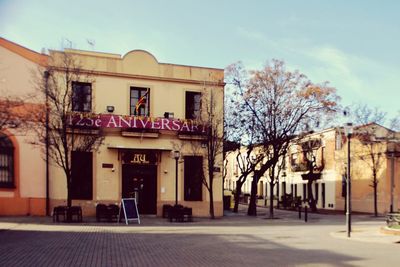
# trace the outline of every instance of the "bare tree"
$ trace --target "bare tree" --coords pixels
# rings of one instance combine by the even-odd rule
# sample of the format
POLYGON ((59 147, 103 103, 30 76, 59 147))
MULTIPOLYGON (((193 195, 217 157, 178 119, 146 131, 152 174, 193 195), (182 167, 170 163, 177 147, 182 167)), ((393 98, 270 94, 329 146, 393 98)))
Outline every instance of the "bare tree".
MULTIPOLYGON (((260 163, 260 166, 254 172, 255 183, 258 183, 259 180, 269 168, 278 162, 280 157, 285 155, 290 142, 296 135, 306 130, 308 127, 318 125, 326 114, 330 114, 334 112, 339 99, 334 88, 328 86, 327 83, 319 84, 314 84, 308 80, 306 76, 297 71, 291 72, 286 69, 283 61, 275 60, 270 63, 267 63, 263 69, 247 72, 240 63, 231 65, 227 69, 229 83, 236 88, 236 92, 243 100, 243 111, 249 113, 255 122, 254 130, 257 135, 255 139, 263 148, 263 153, 268 154, 268 158, 260 163)), ((256 188, 253 184, 248 214, 251 215, 256 215, 256 188)), ((248 121, 243 121, 242 127, 249 127, 248 121)))
MULTIPOLYGON (((0 130, 4 128, 20 128, 35 119, 35 116, 31 115, 41 108, 39 104, 30 103, 29 100, 33 97, 30 95, 23 97, 13 94, 13 92, 9 91, 7 87, 3 87, 0 80, 0 130)), ((1 81, 1 75, 0 78, 1 81)))
POLYGON ((365 152, 359 152, 358 157, 366 163, 370 169, 372 173, 370 188, 371 187, 373 188, 374 200, 374 216, 377 217, 378 215, 378 208, 377 204, 378 198, 378 186, 379 182, 378 175, 379 171, 383 168, 383 162, 385 158, 385 153, 382 149, 382 142, 377 142, 374 136, 373 130, 370 131, 372 132, 364 131, 369 133, 362 134, 358 134, 358 138, 365 147, 365 152))
POLYGON ((378 187, 379 183, 378 174, 382 167, 385 156, 385 152, 383 149, 382 145, 392 131, 388 130, 384 136, 379 136, 378 132, 379 128, 376 124, 384 124, 386 117, 386 113, 380 111, 377 107, 373 108, 366 105, 359 104, 353 107, 353 118, 356 123, 361 126, 355 130, 354 136, 360 141, 363 146, 356 152, 356 156, 367 164, 372 174, 370 187, 373 187, 374 201, 374 216, 378 217, 378 208, 377 204, 378 198, 378 187))
POLYGON ((387 114, 379 109, 378 107, 371 107, 365 104, 357 104, 352 107, 351 114, 348 114, 353 117, 353 119, 357 125, 365 125, 371 123, 375 123, 383 125, 385 123, 386 117, 387 114))
POLYGON ((7 127, 14 127, 17 123, 18 125, 20 121, 16 116, 14 109, 19 106, 22 105, 22 101, 16 97, 10 95, 10 93, 6 85, 4 85, 5 77, 2 77, 1 72, 4 68, 4 67, 0 65, 0 130, 7 127))
MULTIPOLYGON (((269 194, 270 199, 269 212, 269 216, 270 218, 274 218, 274 205, 273 207, 274 199, 274 193, 273 195, 275 185, 279 185, 279 179, 281 171, 284 169, 285 165, 285 158, 286 154, 282 154, 282 155, 279 161, 274 161, 271 165, 268 170, 268 183, 270 190, 270 196, 269 194)), ((267 154, 267 159, 273 156, 272 152, 271 154, 267 154)), ((279 186, 277 192, 277 194, 278 198, 279 196, 279 186)), ((279 198, 278 200, 278 206, 279 204, 279 198)))
POLYGON ((207 163, 203 179, 203 183, 209 193, 210 201, 210 216, 213 220, 215 218, 214 209, 214 189, 215 167, 218 165, 222 165, 222 157, 224 140, 223 135, 223 116, 222 114, 223 110, 218 107, 218 102, 216 94, 212 88, 209 90, 204 90, 202 98, 202 109, 198 118, 200 124, 206 127, 206 133, 204 137, 203 144, 205 144, 207 149, 206 156, 207 163))
POLYGON ((19 126, 23 120, 21 117, 23 110, 24 105, 22 101, 18 99, 12 98, 14 97, 5 96, 3 95, 0 99, 0 130, 4 128, 10 128, 8 127, 14 128, 19 126))
POLYGON ((253 173, 257 165, 263 160, 264 156, 262 153, 257 153, 257 148, 252 145, 247 146, 243 147, 237 151, 236 157, 236 161, 238 168, 240 172, 236 182, 235 200, 234 211, 236 214, 238 211, 239 199, 240 199, 242 187, 251 173, 253 173))
POLYGON ((396 131, 400 131, 400 111, 398 111, 398 115, 391 119, 390 122, 390 126, 389 126, 391 130, 396 131))
POLYGON ((96 150, 102 142, 103 138, 102 132, 100 128, 91 127, 80 127, 76 125, 76 118, 94 116, 91 112, 93 109, 92 103, 93 99, 84 98, 79 90, 74 90, 74 83, 79 82, 92 83, 90 71, 84 70, 75 57, 65 52, 54 52, 44 73, 44 80, 41 76, 37 82, 39 94, 45 101, 45 108, 42 113, 37 114, 42 127, 37 127, 38 140, 42 145, 48 149, 48 156, 56 166, 61 167, 65 175, 67 187, 67 206, 71 207, 72 203, 71 188, 73 182, 71 161, 72 157, 72 152, 76 151, 85 152, 91 152, 96 150), (82 109, 80 105, 84 102, 89 103, 90 107, 82 109))
POLYGON ((254 126, 255 120, 251 118, 248 127, 243 127, 251 117, 251 113, 245 109, 245 104, 242 97, 237 92, 228 90, 232 88, 228 87, 225 104, 227 108, 225 115, 225 120, 226 138, 240 145, 235 152, 235 164, 237 167, 238 176, 236 182, 236 189, 234 198, 235 202, 233 211, 237 214, 240 197, 242 193, 242 187, 246 180, 254 171, 256 167, 263 159, 265 155, 262 152, 262 146, 257 147, 257 144, 254 143, 256 135, 254 126))
POLYGON ((198 137, 190 138, 190 148, 194 154, 205 155, 203 167, 200 174, 196 173, 195 176, 200 175, 203 186, 208 190, 210 200, 209 207, 210 218, 215 219, 214 200, 214 181, 216 176, 215 172, 223 172, 223 167, 224 131, 223 108, 219 101, 219 96, 215 89, 216 88, 208 87, 203 89, 201 96, 201 106, 193 121, 197 125, 201 126, 204 130, 198 137), (203 152, 203 148, 206 148, 206 153, 203 152), (219 166, 222 166, 222 170, 219 166))
POLYGON ((321 173, 323 170, 325 165, 322 160, 318 163, 316 159, 316 154, 318 150, 321 146, 321 140, 316 138, 311 139, 307 140, 300 143, 301 149, 302 147, 303 157, 308 172, 302 175, 303 180, 307 180, 307 200, 310 206, 312 212, 317 212, 317 203, 312 191, 312 185, 321 177, 321 173))
POLYGON ((224 122, 223 120, 224 128, 224 133, 223 156, 223 184, 225 184, 225 180, 228 173, 228 169, 227 169, 229 161, 228 159, 228 155, 235 153, 238 148, 240 148, 240 143, 236 142, 236 141, 228 137, 232 134, 233 128, 233 119, 235 118, 233 115, 233 107, 231 101, 230 103, 230 98, 229 94, 224 94, 224 122))

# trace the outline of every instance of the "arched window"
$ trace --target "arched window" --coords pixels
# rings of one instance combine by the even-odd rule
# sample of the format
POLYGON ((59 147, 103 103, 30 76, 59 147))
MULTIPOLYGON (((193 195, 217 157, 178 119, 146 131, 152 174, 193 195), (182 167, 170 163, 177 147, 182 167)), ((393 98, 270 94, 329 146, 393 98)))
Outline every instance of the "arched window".
POLYGON ((14 187, 14 147, 9 137, 2 133, 0 133, 0 188, 10 188, 14 187))

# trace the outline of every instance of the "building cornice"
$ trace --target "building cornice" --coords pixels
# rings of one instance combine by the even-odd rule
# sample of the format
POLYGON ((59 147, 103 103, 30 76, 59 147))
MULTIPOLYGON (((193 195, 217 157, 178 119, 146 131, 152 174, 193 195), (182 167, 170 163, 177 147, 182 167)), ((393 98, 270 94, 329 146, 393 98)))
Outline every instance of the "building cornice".
MULTIPOLYGON (((103 76, 123 78, 130 79, 147 80, 164 82, 175 83, 183 83, 199 85, 213 86, 220 87, 224 87, 226 83, 221 81, 217 82, 203 81, 188 79, 170 78, 166 77, 152 76, 144 75, 130 74, 115 72, 98 71, 94 70, 90 71, 91 70, 81 70, 82 73, 88 74, 96 76, 103 76)), ((65 68, 59 67, 55 67, 54 70, 59 71, 61 72, 66 70, 65 68)))

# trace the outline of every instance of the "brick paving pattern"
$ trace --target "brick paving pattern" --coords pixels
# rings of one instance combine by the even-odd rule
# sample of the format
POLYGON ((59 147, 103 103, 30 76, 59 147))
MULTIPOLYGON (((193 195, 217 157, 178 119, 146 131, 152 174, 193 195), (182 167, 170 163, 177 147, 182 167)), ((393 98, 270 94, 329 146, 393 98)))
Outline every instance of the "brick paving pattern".
POLYGON ((193 223, 172 223, 160 218, 143 218, 141 225, 123 225, 89 222, 78 224, 64 224, 52 223, 50 218, 0 218, 0 266, 232 266, 378 266, 395 266, 400 258, 398 253, 400 245, 395 243, 400 237, 386 236, 378 233, 379 225, 383 225, 380 221, 366 216, 355 218, 353 240, 344 238, 344 217, 336 215, 310 215, 308 224, 298 220, 296 213, 277 211, 278 220, 267 220, 263 214, 255 218, 244 216, 231 215, 217 220, 198 219, 193 223), (363 240, 369 242, 358 242, 363 240))

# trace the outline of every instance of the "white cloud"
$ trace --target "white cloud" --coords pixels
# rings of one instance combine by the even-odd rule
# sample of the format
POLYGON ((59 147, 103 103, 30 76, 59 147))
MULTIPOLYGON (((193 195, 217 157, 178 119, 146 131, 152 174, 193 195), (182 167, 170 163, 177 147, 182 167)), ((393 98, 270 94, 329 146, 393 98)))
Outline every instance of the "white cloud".
MULTIPOLYGON (((355 102, 359 102, 373 106, 377 106, 388 113, 391 117, 399 111, 398 99, 400 99, 400 92, 397 88, 400 84, 399 67, 386 64, 367 56, 362 56, 352 53, 346 52, 330 44, 317 45, 311 40, 305 39, 277 38, 269 37, 264 33, 239 27, 236 32, 242 37, 246 39, 250 42, 257 42, 265 48, 268 52, 269 58, 279 58, 285 60, 289 68, 294 69, 298 69, 309 77, 314 82, 318 82, 329 81, 331 85, 337 88, 339 94, 343 100, 343 104, 347 105, 355 102)), ((268 58, 260 58, 255 50, 252 54, 259 57, 250 59, 252 66, 257 66, 256 61, 262 63, 268 58)))
POLYGON ((373 106, 378 106, 393 114, 398 109, 398 105, 394 99, 399 99, 400 95, 400 91, 395 89, 396 85, 400 84, 400 78, 397 74, 400 70, 394 66, 386 65, 366 57, 362 57, 344 52, 331 46, 322 46, 310 49, 306 54, 309 58, 321 63, 314 66, 308 65, 309 74, 318 78, 323 78, 332 82, 347 103, 360 102, 373 106))

